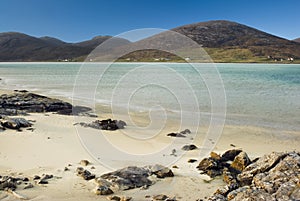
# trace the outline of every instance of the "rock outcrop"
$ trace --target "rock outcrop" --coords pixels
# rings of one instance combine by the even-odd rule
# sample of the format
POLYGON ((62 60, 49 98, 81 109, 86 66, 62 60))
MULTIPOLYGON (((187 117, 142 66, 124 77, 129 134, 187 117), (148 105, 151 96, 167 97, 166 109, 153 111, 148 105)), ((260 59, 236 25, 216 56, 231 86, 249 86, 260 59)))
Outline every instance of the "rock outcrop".
POLYGON ((6 116, 15 115, 25 115, 28 113, 54 112, 59 114, 70 115, 89 115, 91 109, 87 107, 77 106, 73 106, 69 103, 58 99, 51 98, 33 93, 28 92, 25 90, 21 90, 11 94, 4 94, 0 95, 0 115, 8 115, 6 116))
POLYGON ((223 178, 227 185, 224 187, 217 190, 214 195, 209 198, 209 200, 214 201, 241 200, 300 200, 300 153, 294 152, 283 153, 281 152, 274 152, 268 155, 263 156, 256 161, 246 166, 248 158, 244 156, 247 156, 242 152, 234 158, 242 159, 244 161, 236 167, 240 168, 244 165, 239 174, 233 176, 228 170, 224 169, 223 178))

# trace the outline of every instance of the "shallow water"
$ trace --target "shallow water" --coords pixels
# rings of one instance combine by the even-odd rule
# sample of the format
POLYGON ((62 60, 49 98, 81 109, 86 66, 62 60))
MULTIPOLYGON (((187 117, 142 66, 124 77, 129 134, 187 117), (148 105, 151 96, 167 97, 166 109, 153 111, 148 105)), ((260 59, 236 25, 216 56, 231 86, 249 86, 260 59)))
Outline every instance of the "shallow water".
MULTIPOLYGON (((300 65, 268 64, 216 64, 217 71, 211 72, 207 67, 214 68, 214 65, 210 66, 203 64, 204 68, 199 71, 189 64, 143 63, 116 63, 107 67, 107 65, 98 63, 82 65, 81 63, 0 63, 0 83, 2 88, 13 89, 24 89, 41 92, 47 95, 60 96, 73 99, 82 104, 90 106, 100 105, 110 111, 113 104, 113 111, 144 113, 148 114, 149 109, 160 117, 166 115, 176 118, 180 118, 183 110, 186 114, 201 113, 201 121, 205 124, 210 120, 212 107, 212 97, 226 103, 226 124, 248 125, 285 130, 300 131, 300 65), (226 97, 223 101, 222 95, 211 93, 221 91, 223 87, 216 79, 219 74, 224 86, 226 97)), ((215 105, 217 113, 219 105, 215 105)))

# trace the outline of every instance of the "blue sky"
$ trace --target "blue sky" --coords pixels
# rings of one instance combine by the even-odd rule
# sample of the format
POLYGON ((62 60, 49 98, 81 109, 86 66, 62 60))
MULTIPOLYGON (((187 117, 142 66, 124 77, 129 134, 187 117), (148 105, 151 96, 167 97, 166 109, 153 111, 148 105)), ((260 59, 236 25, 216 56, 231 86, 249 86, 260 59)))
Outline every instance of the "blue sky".
POLYGON ((0 32, 16 31, 35 36, 52 36, 68 42, 75 42, 89 39, 97 35, 116 35, 126 31, 142 28, 159 28, 168 29, 187 24, 204 21, 223 19, 238 22, 265 31, 269 33, 289 39, 300 37, 300 0, 182 0, 180 1, 172 0, 88 0, 0 0, 0 32))

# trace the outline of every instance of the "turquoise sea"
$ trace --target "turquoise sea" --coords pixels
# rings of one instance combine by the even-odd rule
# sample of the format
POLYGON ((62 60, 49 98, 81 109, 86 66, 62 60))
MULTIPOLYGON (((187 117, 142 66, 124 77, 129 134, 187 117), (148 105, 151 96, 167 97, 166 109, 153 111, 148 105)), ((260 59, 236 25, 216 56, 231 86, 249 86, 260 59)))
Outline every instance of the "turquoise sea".
MULTIPOLYGON (((208 82, 188 64, 160 63, 116 63, 108 67, 100 63, 89 64, 82 67, 82 63, 0 63, 0 86, 4 89, 24 89, 53 96, 70 98, 89 106, 95 104, 103 105, 109 107, 112 103, 125 111, 146 112, 150 109, 154 110, 163 108, 175 114, 183 110, 189 113, 195 112, 195 97, 197 101, 197 109, 209 118, 212 108, 211 97, 218 98, 218 94, 212 94, 211 87, 219 90, 224 87, 226 98, 220 101, 225 101, 226 109, 226 124, 257 126, 281 130, 300 131, 300 65, 292 64, 287 65, 283 64, 216 64, 215 66, 219 77, 222 82, 216 81, 215 75, 210 77, 208 82)), ((206 73, 204 68, 200 73, 206 73)))

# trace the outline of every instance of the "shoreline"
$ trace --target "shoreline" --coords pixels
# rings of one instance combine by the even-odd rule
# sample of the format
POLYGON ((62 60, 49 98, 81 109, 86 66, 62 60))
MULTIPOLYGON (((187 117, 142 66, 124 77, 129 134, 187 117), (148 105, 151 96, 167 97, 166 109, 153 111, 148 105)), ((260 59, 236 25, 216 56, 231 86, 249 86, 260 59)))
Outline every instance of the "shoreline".
MULTIPOLYGON (((101 135, 97 130, 90 128, 83 128, 72 124, 82 121, 82 122, 88 122, 95 118, 80 116, 70 116, 48 113, 31 113, 30 116, 23 116, 27 119, 34 120, 34 132, 26 130, 19 132, 12 130, 8 130, 0 133, 0 175, 23 175, 29 177, 33 177, 34 175, 51 174, 55 175, 55 179, 46 186, 39 186, 32 189, 21 190, 17 191, 33 200, 107 200, 105 196, 98 196, 91 193, 94 186, 91 182, 85 183, 75 173, 75 169, 80 166, 79 162, 84 159, 93 163, 86 168, 97 176, 112 170, 104 166, 102 161, 95 160, 95 156, 91 156, 83 146, 81 141, 78 136, 78 129, 84 132, 83 134, 101 135), (63 169, 69 165, 70 171, 65 172, 63 169)), ((199 149, 190 151, 180 157, 176 157, 169 155, 158 155, 157 161, 152 163, 171 158, 175 161, 169 166, 177 165, 178 169, 171 168, 176 177, 159 181, 147 190, 134 189, 115 193, 118 195, 134 197, 134 200, 145 200, 145 195, 154 195, 162 193, 180 198, 180 200, 193 200, 210 196, 220 187, 224 185, 223 181, 219 177, 207 183, 206 181, 209 177, 200 174, 196 167, 201 159, 199 153, 199 149), (188 159, 197 159, 197 163, 188 163, 188 159), (184 191, 181 189, 186 186, 190 187, 184 191)), ((251 160, 274 151, 299 151, 300 132, 288 132, 283 136, 278 136, 274 135, 273 131, 257 127, 225 125, 223 132, 213 151, 217 153, 222 153, 229 149, 242 149, 249 154, 251 160)), ((169 122, 170 124, 157 136, 150 140, 142 141, 139 143, 133 141, 120 130, 114 131, 103 131, 103 135, 107 137, 113 145, 126 152, 133 154, 144 154, 158 150, 165 146, 172 145, 172 139, 166 136, 167 133, 176 131, 178 127, 175 122, 169 122)), ((190 143, 194 144, 200 148, 204 139, 206 127, 200 127, 195 139, 184 143, 190 143)), ((141 161, 118 161, 118 165, 124 167, 132 165, 137 165, 141 161)), ((129 133, 138 133, 131 124, 123 130, 129 133)), ((112 117, 107 114, 102 114, 98 119, 102 119, 112 117)), ((8 196, 0 191, 0 198, 8 196)), ((5 90, 0 90, 0 94, 10 92, 5 90)), ((102 146, 104 142, 99 142, 98 146, 102 146)), ((146 120, 140 119, 143 124, 146 120)), ((194 128, 189 128, 194 132, 194 128)), ((8 199, 6 200, 14 200, 14 198, 8 199)))

